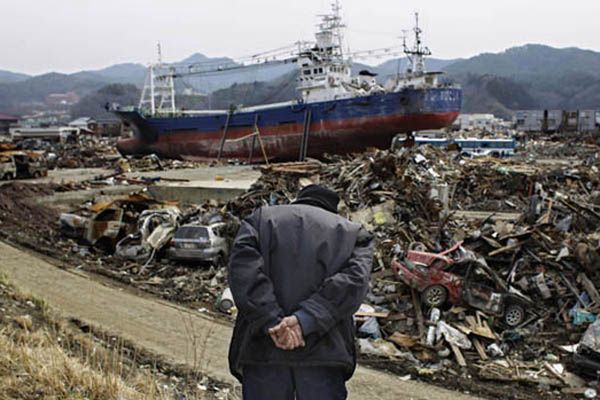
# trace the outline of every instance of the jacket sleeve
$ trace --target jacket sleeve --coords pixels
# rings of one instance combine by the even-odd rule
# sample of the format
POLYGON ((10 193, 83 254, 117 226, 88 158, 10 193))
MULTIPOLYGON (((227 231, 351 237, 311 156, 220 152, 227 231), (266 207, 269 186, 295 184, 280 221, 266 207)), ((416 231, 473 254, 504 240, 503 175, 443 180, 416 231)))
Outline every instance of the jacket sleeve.
POLYGON ((272 282, 265 272, 265 266, 263 257, 260 251, 259 236, 257 229, 260 210, 242 222, 232 247, 229 265, 229 282, 235 303, 243 317, 250 323, 251 334, 255 334, 261 331, 265 332, 270 327, 276 325, 283 316, 283 312, 276 298, 272 282))
POLYGON ((343 268, 335 274, 327 278, 319 290, 306 300, 300 303, 299 310, 293 314, 297 316, 305 336, 315 332, 322 336, 342 319, 350 317, 360 306, 368 290, 373 258, 374 243, 373 236, 365 230, 361 228, 352 255, 343 268))

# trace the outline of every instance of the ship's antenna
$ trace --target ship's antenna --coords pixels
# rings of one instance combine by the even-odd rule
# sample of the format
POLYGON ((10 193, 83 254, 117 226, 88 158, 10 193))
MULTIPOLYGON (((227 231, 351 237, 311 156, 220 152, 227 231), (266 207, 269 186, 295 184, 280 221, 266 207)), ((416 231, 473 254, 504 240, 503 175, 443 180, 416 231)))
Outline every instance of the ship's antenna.
POLYGON ((414 30, 415 36, 415 44, 413 49, 409 49, 405 43, 405 47, 404 51, 407 57, 410 61, 412 66, 413 72, 418 75, 425 73, 425 68, 424 57, 429 56, 432 54, 428 47, 422 45, 422 31, 419 25, 419 13, 415 11, 415 18, 416 22, 414 30))
MULTIPOLYGON (((408 30, 404 29, 402 31, 402 35, 399 37, 402 39, 402 43, 403 51, 407 58, 408 62, 407 64, 412 64, 412 60, 411 57, 408 52, 407 40, 408 34, 408 30)), ((401 58, 399 58, 398 63, 397 77, 399 78, 401 73, 401 58)))
POLYGON ((332 6, 334 21, 333 27, 335 30, 338 41, 339 50, 341 59, 343 59, 343 35, 342 28, 345 26, 342 24, 341 9, 340 0, 333 0, 332 6))
POLYGON ((158 65, 162 65, 162 53, 161 44, 159 40, 157 43, 157 49, 158 61, 158 65))

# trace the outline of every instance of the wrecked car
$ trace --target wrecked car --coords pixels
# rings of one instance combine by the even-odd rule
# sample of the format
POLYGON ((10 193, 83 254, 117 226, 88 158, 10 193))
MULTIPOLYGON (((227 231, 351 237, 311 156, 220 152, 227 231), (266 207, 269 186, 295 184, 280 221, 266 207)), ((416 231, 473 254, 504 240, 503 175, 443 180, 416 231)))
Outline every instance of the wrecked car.
POLYGON ((119 257, 137 261, 143 261, 148 262, 152 259, 154 254, 165 246, 172 237, 181 216, 180 210, 174 206, 169 208, 144 210, 140 215, 138 223, 138 232, 127 235, 116 244, 115 255, 119 257))
POLYGON ((12 157, 7 157, 0 154, 0 179, 7 180, 11 180, 17 177, 17 170, 16 165, 12 157))
POLYGON ((26 151, 8 151, 0 153, 0 178, 8 180, 17 178, 22 179, 27 179, 31 178, 35 179, 43 177, 48 175, 48 170, 46 161, 44 157, 40 152, 26 151))
POLYGON ((37 179, 48 175, 48 169, 46 163, 46 161, 42 155, 36 152, 25 152, 21 154, 16 153, 13 157, 16 165, 17 175, 18 178, 30 178, 37 179))
POLYGON ((59 222, 62 233, 66 236, 77 239, 81 239, 85 242, 108 250, 120 235, 123 228, 125 228, 122 222, 124 211, 118 208, 107 208, 88 216, 69 213, 64 213, 60 215, 59 222))
POLYGON ((228 251, 228 245, 227 240, 223 235, 225 229, 227 224, 221 222, 209 225, 203 225, 189 224, 181 226, 176 232, 167 249, 167 255, 170 259, 185 261, 202 261, 218 263, 223 263, 227 257, 228 251))
POLYGON ((409 251, 404 255, 392 261, 392 267, 398 279, 419 292, 423 303, 430 308, 443 306, 447 304, 454 305, 467 305, 500 318, 510 327, 516 327, 524 322, 533 302, 515 289, 506 285, 484 262, 469 257, 467 251, 461 247, 461 242, 449 249, 439 254, 416 251, 409 251))
POLYGON ((106 251, 112 251, 118 241, 124 237, 137 231, 138 218, 142 212, 150 208, 160 208, 166 205, 140 194, 135 194, 104 202, 98 202, 71 213, 64 213, 60 215, 59 220, 60 230, 65 236, 80 240, 106 251))

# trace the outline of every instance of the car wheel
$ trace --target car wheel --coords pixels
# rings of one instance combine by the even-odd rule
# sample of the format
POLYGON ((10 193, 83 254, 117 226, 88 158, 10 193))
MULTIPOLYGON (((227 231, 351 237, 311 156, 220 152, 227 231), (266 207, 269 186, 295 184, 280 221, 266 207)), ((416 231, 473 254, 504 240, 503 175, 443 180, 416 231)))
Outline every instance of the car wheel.
POLYGON ((515 304, 511 304, 506 310, 504 316, 504 322, 510 327, 515 327, 519 325, 524 321, 525 317, 525 311, 522 306, 515 304))
POLYGON ((445 303, 447 299, 448 294, 447 289, 440 285, 433 285, 425 289, 422 294, 422 300, 424 304, 430 307, 439 307, 445 303))
POLYGON ((37 179, 41 177, 41 173, 38 171, 34 171, 33 176, 34 179, 37 179))

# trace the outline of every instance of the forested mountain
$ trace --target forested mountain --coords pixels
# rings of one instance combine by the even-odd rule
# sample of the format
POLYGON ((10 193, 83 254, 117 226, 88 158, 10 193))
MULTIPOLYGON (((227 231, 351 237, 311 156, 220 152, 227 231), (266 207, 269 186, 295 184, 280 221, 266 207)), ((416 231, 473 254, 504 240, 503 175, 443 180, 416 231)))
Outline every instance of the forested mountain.
MULTIPOLYGON (((600 109, 600 53, 576 48, 559 49, 541 45, 525 45, 494 54, 486 53, 467 59, 449 60, 429 59, 427 65, 429 71, 444 70, 447 74, 446 79, 461 84, 464 89, 464 112, 490 112, 508 118, 514 110, 528 108, 547 109, 600 109)), ((138 95, 146 74, 146 66, 130 63, 113 65, 104 69, 67 74, 50 73, 34 77, 0 70, 0 111, 7 113, 21 113, 43 106, 44 97, 52 93, 75 92, 87 102, 96 95, 99 89, 111 84, 128 84, 138 86, 124 86, 138 95)), ((286 100, 296 97, 294 80, 296 72, 293 65, 286 64, 262 68, 251 68, 243 70, 182 79, 177 84, 177 89, 188 89, 188 95, 179 95, 178 102, 186 108, 201 107, 223 108, 231 104, 247 105, 286 100)), ((381 80, 406 68, 406 59, 394 59, 375 66, 355 63, 353 67, 354 73, 366 68, 378 73, 381 80)), ((178 63, 208 63, 213 66, 234 64, 233 60, 225 57, 212 58, 196 53, 178 63)))

